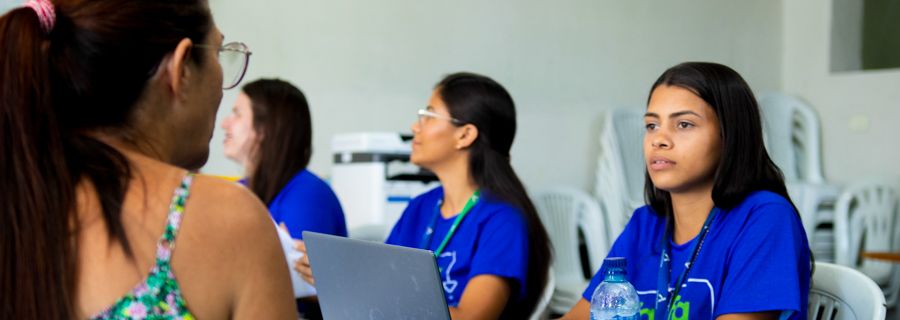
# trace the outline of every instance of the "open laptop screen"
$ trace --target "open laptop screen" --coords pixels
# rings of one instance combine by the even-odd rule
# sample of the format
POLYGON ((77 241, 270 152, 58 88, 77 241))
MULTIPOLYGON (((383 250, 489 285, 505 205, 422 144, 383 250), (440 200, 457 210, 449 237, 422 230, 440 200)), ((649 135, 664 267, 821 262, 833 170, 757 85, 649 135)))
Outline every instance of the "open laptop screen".
POLYGON ((352 239, 306 231, 302 233, 307 247, 323 317, 330 320, 355 319, 433 319, 450 320, 449 313, 434 256, 431 251, 352 239))

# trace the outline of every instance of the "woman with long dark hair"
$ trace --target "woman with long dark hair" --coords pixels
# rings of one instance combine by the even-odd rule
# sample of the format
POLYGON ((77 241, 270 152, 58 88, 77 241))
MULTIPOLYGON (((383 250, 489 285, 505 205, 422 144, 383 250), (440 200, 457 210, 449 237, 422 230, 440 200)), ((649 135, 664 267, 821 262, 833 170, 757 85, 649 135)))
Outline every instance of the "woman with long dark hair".
MULTIPOLYGON (((533 311, 547 282, 548 270, 552 260, 549 238, 524 187, 511 167, 509 154, 516 131, 516 117, 513 99, 501 85, 488 77, 469 73, 456 73, 448 76, 436 85, 427 108, 418 111, 419 119, 411 126, 414 134, 411 161, 434 172, 438 177, 442 186, 417 197, 411 201, 387 239, 390 244, 434 250, 443 281, 443 288, 453 319, 526 319, 533 311)), ((308 280, 314 281, 305 256, 296 265, 308 280)))
MULTIPOLYGON (((788 194, 780 171, 768 156, 763 140, 760 112, 751 89, 738 73, 726 66, 713 63, 690 62, 677 65, 665 71, 652 86, 645 117, 644 155, 646 168, 645 194, 647 205, 635 211, 630 221, 611 249, 609 257, 627 257, 627 278, 637 289, 641 303, 640 315, 658 319, 805 319, 811 272, 810 250, 800 217, 788 194)), ((587 319, 593 291, 606 275, 602 267, 565 319, 587 319)))
POLYGON ((325 182, 306 168, 312 153, 312 128, 308 103, 303 93, 296 87, 286 81, 275 79, 261 79, 246 84, 239 93, 231 114, 224 119, 221 126, 225 131, 224 152, 227 157, 241 164, 245 170, 245 177, 241 182, 247 185, 267 206, 274 221, 284 226, 293 238, 302 239, 302 232, 306 230, 343 236, 348 236, 343 212, 337 196, 325 182))
POLYGON ((0 316, 13 319, 134 318, 296 318, 285 260, 263 205, 247 190, 223 181, 190 173, 205 164, 222 88, 238 84, 250 52, 240 43, 225 44, 205 0, 58 0, 35 0, 0 17, 0 284, 0 316), (236 61, 238 65, 221 65, 220 61, 236 61), (234 72, 223 75, 223 67, 234 72))

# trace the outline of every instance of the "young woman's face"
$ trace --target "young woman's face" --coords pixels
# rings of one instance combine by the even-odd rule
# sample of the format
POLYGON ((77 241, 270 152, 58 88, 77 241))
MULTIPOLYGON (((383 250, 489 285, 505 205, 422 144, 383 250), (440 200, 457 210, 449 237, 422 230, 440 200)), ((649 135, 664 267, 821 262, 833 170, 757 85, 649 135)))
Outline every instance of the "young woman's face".
POLYGON ((412 124, 412 131, 414 135, 412 146, 412 150, 410 158, 413 163, 426 168, 431 168, 435 165, 452 158, 458 150, 456 146, 458 142, 455 136, 460 127, 454 126, 450 119, 451 117, 447 107, 440 97, 439 91, 435 90, 431 96, 428 106, 426 110, 437 114, 437 116, 420 115, 417 121, 412 124))
POLYGON ((238 96, 232 109, 232 113, 223 120, 221 126, 225 131, 224 152, 227 157, 245 166, 248 165, 248 161, 251 157, 251 154, 258 143, 257 134, 253 126, 253 119, 252 102, 246 94, 241 92, 238 96))
POLYGON ((646 132, 644 138, 644 153, 648 173, 655 187, 673 193, 690 192, 712 188, 715 171, 721 158, 722 144, 718 117, 712 107, 690 90, 675 86, 662 85, 653 90, 644 119, 646 132))

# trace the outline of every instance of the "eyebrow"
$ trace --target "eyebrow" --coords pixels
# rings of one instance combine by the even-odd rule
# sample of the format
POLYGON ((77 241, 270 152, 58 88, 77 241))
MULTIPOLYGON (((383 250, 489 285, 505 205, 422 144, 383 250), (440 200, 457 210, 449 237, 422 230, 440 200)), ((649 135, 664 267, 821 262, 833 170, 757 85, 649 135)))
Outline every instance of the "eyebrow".
MULTIPOLYGON (((696 116, 700 118, 704 118, 704 117, 697 113, 689 110, 684 110, 686 111, 681 111, 673 113, 669 115, 669 118, 675 118, 680 117, 686 115, 692 115, 696 116)), ((649 113, 645 113, 644 117, 647 117, 660 118, 660 117, 657 113, 647 112, 649 113)))

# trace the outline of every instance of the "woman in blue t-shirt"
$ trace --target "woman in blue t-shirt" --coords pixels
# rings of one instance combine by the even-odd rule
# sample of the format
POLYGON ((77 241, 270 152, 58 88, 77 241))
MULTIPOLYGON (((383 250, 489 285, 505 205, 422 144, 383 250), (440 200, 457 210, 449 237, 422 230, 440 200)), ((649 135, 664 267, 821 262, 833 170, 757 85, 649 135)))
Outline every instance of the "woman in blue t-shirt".
MULTIPOLYGON (((641 302, 640 319, 805 319, 811 272, 810 248, 798 214, 788 195, 780 171, 768 156, 764 145, 759 109, 751 89, 735 70, 719 64, 690 62, 677 65, 664 72, 652 87, 645 116, 644 154, 646 169, 645 195, 648 205, 638 209, 612 247, 609 256, 627 257, 627 278, 635 286, 641 302)), ((604 278, 606 268, 601 268, 583 294, 582 298, 563 319, 588 319, 593 290, 604 278)))
POLYGON ((304 230, 343 236, 348 235, 344 215, 338 199, 329 186, 321 179, 306 169, 312 152, 311 144, 312 132, 309 108, 306 98, 300 90, 288 82, 276 79, 260 79, 245 85, 240 92, 229 116, 223 120, 222 127, 225 131, 224 152, 226 156, 242 165, 247 176, 240 181, 256 194, 267 206, 274 221, 284 226, 293 238, 301 239, 304 230))
MULTIPOLYGON (((428 249, 435 252, 445 294, 453 319, 526 319, 533 310, 546 284, 551 257, 549 239, 524 188, 511 166, 509 153, 516 129, 515 107, 512 98, 500 84, 484 76, 468 73, 457 73, 448 76, 436 85, 427 108, 418 111, 418 121, 411 126, 414 136, 410 161, 435 173, 443 185, 412 200, 386 240, 390 244, 428 249)), ((308 281, 313 282, 307 258, 303 257, 297 264, 298 271, 304 274, 308 281)))

